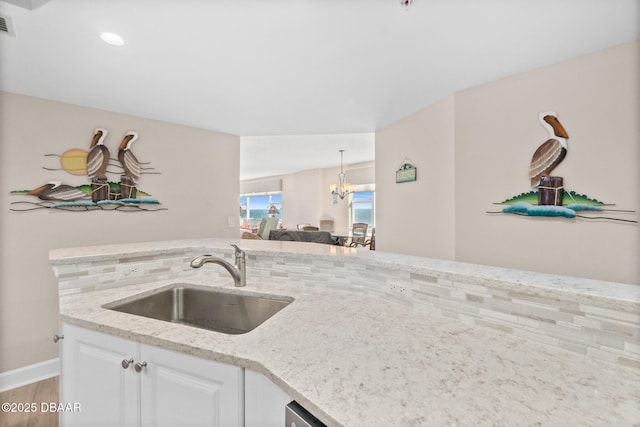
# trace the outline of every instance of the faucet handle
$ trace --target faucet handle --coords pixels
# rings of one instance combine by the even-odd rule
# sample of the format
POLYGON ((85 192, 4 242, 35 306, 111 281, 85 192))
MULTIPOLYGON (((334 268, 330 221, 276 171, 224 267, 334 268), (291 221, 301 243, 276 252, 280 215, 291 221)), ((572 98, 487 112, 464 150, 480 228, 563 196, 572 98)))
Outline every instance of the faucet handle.
MULTIPOLYGON (((239 276, 239 284, 237 279, 234 285, 243 287, 246 286, 246 265, 245 252, 236 245, 231 243, 235 250, 235 263, 237 267, 239 276)), ((234 280, 237 278, 234 276, 234 280)))
POLYGON ((244 257, 245 256, 245 252, 236 245, 235 244, 231 244, 231 246, 235 248, 235 254, 236 258, 240 257, 244 257))

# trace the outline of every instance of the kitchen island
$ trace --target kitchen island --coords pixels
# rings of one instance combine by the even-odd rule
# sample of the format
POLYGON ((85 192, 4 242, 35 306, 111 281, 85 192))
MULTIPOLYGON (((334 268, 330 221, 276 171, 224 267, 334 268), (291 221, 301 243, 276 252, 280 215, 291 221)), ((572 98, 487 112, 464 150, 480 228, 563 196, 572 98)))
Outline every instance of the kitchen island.
POLYGON ((639 299, 637 286, 557 276, 331 246, 292 242, 207 239, 54 250, 49 255, 59 281, 61 322, 236 366, 259 372, 329 426, 550 425, 632 425, 640 423, 639 299), (239 335, 230 335, 104 309, 104 305, 171 286, 178 283, 217 287, 233 291, 294 297, 293 302, 253 331, 239 335), (227 272, 212 264, 197 270, 189 268, 189 259, 207 252, 232 260, 232 241, 248 252, 247 287, 235 288, 227 272))

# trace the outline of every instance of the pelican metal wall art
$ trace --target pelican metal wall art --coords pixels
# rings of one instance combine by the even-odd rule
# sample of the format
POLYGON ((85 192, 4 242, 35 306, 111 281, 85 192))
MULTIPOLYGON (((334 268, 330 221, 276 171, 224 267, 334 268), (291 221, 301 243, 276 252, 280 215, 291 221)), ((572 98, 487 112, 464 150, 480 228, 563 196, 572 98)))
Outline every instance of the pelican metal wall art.
POLYGON ((576 218, 619 221, 638 224, 637 220, 624 217, 630 214, 635 214, 636 211, 612 209, 614 205, 605 203, 572 190, 568 191, 564 183, 564 177, 551 175, 555 168, 567 157, 569 135, 560 121, 557 113, 550 111, 539 113, 538 119, 543 128, 547 131, 548 137, 535 151, 530 162, 528 178, 532 189, 498 203, 505 206, 500 212, 487 212, 492 214, 503 213, 534 217, 549 217, 576 218), (608 212, 615 216, 602 216, 601 212, 608 212))
POLYGON ((12 195, 36 196, 39 201, 12 201, 10 211, 30 211, 42 209, 54 209, 70 211, 111 210, 133 212, 166 210, 158 206, 160 202, 149 194, 138 188, 138 182, 142 174, 159 174, 149 164, 138 161, 132 150, 132 145, 138 138, 138 133, 134 131, 126 132, 118 147, 117 162, 112 157, 105 141, 109 132, 102 128, 96 128, 92 137, 87 151, 80 148, 72 148, 60 155, 48 154, 44 157, 58 157, 60 162, 60 167, 56 168, 42 167, 49 171, 63 171, 74 176, 86 176, 90 182, 74 186, 58 180, 52 180, 45 184, 29 190, 11 191, 12 195), (119 175, 119 181, 109 180, 109 175, 119 175))

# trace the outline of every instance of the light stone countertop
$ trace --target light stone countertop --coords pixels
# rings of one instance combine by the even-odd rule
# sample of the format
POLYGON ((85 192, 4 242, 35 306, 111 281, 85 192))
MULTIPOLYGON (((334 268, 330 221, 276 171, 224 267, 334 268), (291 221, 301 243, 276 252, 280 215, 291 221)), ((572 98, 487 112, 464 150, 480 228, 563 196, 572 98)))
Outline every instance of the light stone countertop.
MULTIPOLYGON (((630 426, 640 424, 640 373, 634 369, 596 361, 574 353, 522 339, 494 330, 467 325, 457 320, 416 310, 403 305, 344 291, 278 284, 250 283, 244 288, 234 288, 230 279, 216 282, 195 276, 60 297, 61 321, 162 347, 241 366, 264 374, 329 426, 432 426, 531 425, 630 426), (224 287, 232 291, 267 293, 294 297, 295 301, 253 331, 240 335, 227 335, 108 310, 102 305, 167 286, 173 283, 224 287)), ((75 261, 121 257, 127 253, 137 256, 181 249, 226 244, 227 240, 207 239, 200 241, 173 242, 174 247, 167 247, 166 242, 72 250, 68 249, 52 251, 51 258, 54 265, 75 261)), ((496 274, 496 269, 489 267, 481 273, 481 267, 419 258, 359 252, 314 245, 318 250, 309 256, 360 257, 367 262, 407 265, 444 270, 448 268, 471 274, 496 274)), ((618 284, 610 296, 623 300, 634 285, 618 284)), ((269 245, 268 253, 291 251, 298 242, 269 245)), ((589 281, 575 279, 576 287, 586 284, 585 292, 596 294, 605 290, 589 288, 589 281)), ((242 246, 267 251, 259 242, 242 241, 242 246)), ((542 284, 554 288, 554 276, 549 276, 542 284)), ((520 272, 524 284, 528 280, 527 273, 520 272)), ((517 274, 500 268, 502 274, 517 274)))

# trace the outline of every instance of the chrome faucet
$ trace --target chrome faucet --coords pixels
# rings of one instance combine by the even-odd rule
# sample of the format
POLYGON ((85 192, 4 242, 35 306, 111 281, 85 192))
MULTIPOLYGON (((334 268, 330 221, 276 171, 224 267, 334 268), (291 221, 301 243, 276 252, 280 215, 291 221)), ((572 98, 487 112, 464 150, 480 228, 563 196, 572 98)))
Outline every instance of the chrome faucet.
POLYGON ((246 286, 246 253, 234 244, 230 244, 235 248, 235 266, 221 258, 210 255, 205 255, 199 256, 193 259, 189 265, 193 268, 200 268, 206 263, 214 263, 219 265, 226 269, 230 273, 234 280, 235 287, 242 287, 246 286))

